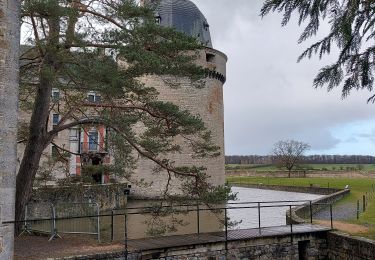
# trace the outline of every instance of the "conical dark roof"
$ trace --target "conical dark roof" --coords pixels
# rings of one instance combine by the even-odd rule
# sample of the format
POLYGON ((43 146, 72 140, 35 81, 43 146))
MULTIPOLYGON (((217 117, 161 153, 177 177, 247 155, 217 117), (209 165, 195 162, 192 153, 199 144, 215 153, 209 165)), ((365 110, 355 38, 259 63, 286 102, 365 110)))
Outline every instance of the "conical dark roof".
POLYGON ((158 17, 159 21, 162 26, 171 27, 190 36, 195 37, 199 39, 201 43, 208 47, 212 47, 212 45, 209 27, 207 20, 195 4, 188 0, 160 0, 158 7, 156 9, 157 11, 156 16, 158 17))

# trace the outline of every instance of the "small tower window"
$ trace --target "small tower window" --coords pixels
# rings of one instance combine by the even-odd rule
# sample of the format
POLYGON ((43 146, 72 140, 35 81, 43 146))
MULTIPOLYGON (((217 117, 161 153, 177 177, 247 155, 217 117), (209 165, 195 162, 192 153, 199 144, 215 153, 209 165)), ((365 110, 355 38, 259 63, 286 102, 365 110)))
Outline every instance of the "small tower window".
POLYGON ((215 61, 215 55, 211 53, 206 53, 206 61, 212 63, 215 61))
POLYGON ((52 101, 55 102, 59 101, 60 97, 60 91, 57 89, 53 89, 52 92, 52 101))
POLYGON ((157 24, 161 24, 161 17, 157 12, 155 15, 155 23, 157 24))
POLYGON ((203 23, 204 30, 207 31, 209 30, 209 25, 205 20, 203 23))

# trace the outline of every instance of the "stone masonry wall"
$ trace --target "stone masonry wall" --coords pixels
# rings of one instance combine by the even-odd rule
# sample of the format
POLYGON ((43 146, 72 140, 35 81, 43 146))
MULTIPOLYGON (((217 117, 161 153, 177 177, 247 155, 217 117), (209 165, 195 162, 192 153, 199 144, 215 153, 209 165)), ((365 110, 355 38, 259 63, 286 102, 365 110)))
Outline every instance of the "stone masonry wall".
MULTIPOLYGON (((296 260, 300 259, 300 253, 304 258, 301 259, 317 260, 327 259, 327 247, 326 232, 311 234, 295 235, 292 244, 289 236, 285 236, 232 241, 228 242, 228 251, 226 251, 224 242, 202 244, 193 246, 176 248, 166 248, 139 253, 129 253, 127 260, 146 259, 180 260, 185 259, 198 260, 229 260, 246 259, 269 260, 296 260)), ((106 254, 102 254, 73 257, 64 259, 78 260, 95 259, 112 259, 121 260, 125 259, 124 252, 114 252, 106 254)))
POLYGON ((349 235, 338 232, 328 232, 328 260, 371 260, 375 258, 374 253, 375 255, 375 241, 364 238, 352 237, 349 235))
MULTIPOLYGON (((154 76, 147 76, 141 80, 148 86, 156 88, 159 93, 159 99, 167 102, 171 102, 177 105, 182 109, 188 110, 194 115, 199 115, 205 123, 207 129, 211 131, 214 144, 220 147, 220 156, 213 158, 206 158, 202 159, 192 158, 193 152, 188 146, 187 140, 177 138, 176 143, 182 147, 182 153, 168 154, 168 158, 175 162, 175 166, 190 165, 203 166, 207 168, 207 173, 210 177, 210 182, 215 185, 223 185, 225 181, 224 121, 223 94, 223 84, 219 79, 206 77, 204 88, 198 88, 192 85, 189 79, 173 78, 162 78, 154 76), (165 83, 169 80, 179 85, 176 87, 172 87, 165 83)), ((149 186, 144 187, 133 185, 132 189, 134 194, 146 197, 153 197, 162 195, 167 183, 168 177, 167 173, 163 171, 155 173, 153 171, 156 165, 148 159, 139 158, 138 167, 134 176, 139 180, 143 179, 149 186)), ((200 50, 199 57, 197 64, 210 69, 214 70, 224 76, 226 75, 226 65, 227 57, 220 52, 209 48, 200 50), (215 55, 214 60, 210 62, 206 61, 206 53, 215 55)), ((173 177, 170 191, 173 193, 180 193, 180 181, 173 177)))
POLYGON ((20 36, 19 31, 19 7, 20 1, 0 0, 0 259, 5 260, 13 258, 13 250, 14 246, 13 241, 14 237, 13 232, 13 225, 4 225, 2 222, 14 220, 15 187, 16 167, 16 145, 17 123, 18 89, 18 50, 20 36))
MULTIPOLYGON (((68 187, 51 186, 36 188, 33 189, 33 195, 29 204, 35 207, 40 207, 41 205, 45 205, 66 203, 68 206, 77 203, 97 203, 101 211, 105 211, 115 209, 120 209, 125 207, 127 203, 127 198, 124 194, 124 191, 127 186, 127 182, 122 184, 114 184, 92 185, 72 185, 68 187)), ((49 214, 48 210, 47 214, 49 214)))

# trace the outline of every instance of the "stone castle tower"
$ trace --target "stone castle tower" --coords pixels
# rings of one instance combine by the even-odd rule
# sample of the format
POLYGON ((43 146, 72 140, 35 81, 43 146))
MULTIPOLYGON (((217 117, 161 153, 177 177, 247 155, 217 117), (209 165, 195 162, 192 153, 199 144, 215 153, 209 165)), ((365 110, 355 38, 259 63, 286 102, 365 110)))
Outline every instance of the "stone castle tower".
MULTIPOLYGON (((200 115, 208 129, 212 132, 213 142, 220 147, 220 156, 214 158, 196 159, 191 158, 191 152, 185 146, 182 153, 174 154, 170 156, 176 165, 192 165, 203 166, 207 168, 207 173, 210 177, 210 182, 216 186, 224 184, 225 180, 224 126, 223 95, 223 86, 226 80, 226 66, 227 58, 225 54, 217 50, 213 49, 211 39, 208 22, 204 16, 195 4, 188 0, 162 0, 157 2, 158 4, 155 15, 156 22, 162 26, 171 27, 190 36, 197 38, 205 47, 199 51, 199 57, 197 60, 197 64, 212 71, 205 79, 205 83, 203 88, 196 88, 188 81, 179 78, 179 87, 175 88, 166 85, 164 80, 154 77, 149 76, 143 80, 145 84, 156 88, 160 92, 159 99, 163 101, 168 101, 174 103, 183 109, 188 109, 193 115, 200 115)), ((167 183, 166 172, 154 173, 152 169, 156 166, 147 159, 140 159, 135 175, 138 179, 142 179, 151 185, 143 188, 133 184, 132 190, 135 195, 139 195, 143 197, 152 197, 160 195, 163 191, 167 183)), ((172 188, 177 194, 180 187, 178 180, 172 180, 172 188)))
MULTIPOLYGON (((223 106, 223 85, 226 79, 226 68, 227 56, 220 51, 213 49, 207 20, 194 3, 188 0, 155 0, 156 5, 155 21, 162 26, 171 27, 190 36, 197 38, 205 47, 199 50, 197 64, 210 70, 210 74, 204 79, 204 87, 197 88, 189 80, 181 78, 162 78, 155 76, 146 76, 141 79, 146 86, 157 88, 160 100, 174 103, 184 110, 189 110, 191 114, 201 116, 207 128, 212 134, 213 143, 220 148, 220 156, 212 158, 200 159, 191 158, 193 153, 183 140, 175 140, 182 148, 182 152, 168 155, 168 159, 174 162, 175 166, 195 165, 207 168, 206 175, 211 176, 210 181, 214 186, 223 185, 225 180, 224 157, 224 129, 223 106), (173 88, 165 82, 172 80, 178 87, 173 88)), ((83 176, 84 166, 111 165, 114 161, 113 154, 106 145, 106 139, 108 130, 106 126, 101 124, 95 125, 88 124, 62 131, 53 141, 59 146, 67 148, 71 153, 67 163, 58 162, 57 168, 52 171, 55 180, 66 178, 67 170, 71 177, 83 176)), ((139 158, 137 167, 131 181, 131 193, 140 197, 153 198, 162 195, 168 181, 168 176, 166 172, 154 172, 156 165, 148 159, 139 158)), ((110 184, 112 179, 122 182, 122 180, 105 172, 92 173, 93 182, 99 184, 110 184)), ((88 91, 87 96, 87 102, 98 105, 102 102, 102 96, 94 91, 88 91)), ((49 130, 56 126, 61 118, 59 111, 53 110, 50 114, 49 130)), ((172 178, 170 193, 180 193, 181 189, 180 182, 172 178)), ((62 94, 59 89, 52 89, 52 102, 60 102, 62 94)), ((52 144, 45 151, 47 156, 55 157, 58 149, 52 144)), ((19 156, 21 159, 23 147, 19 148, 19 156)), ((52 180, 46 184, 54 185, 56 181, 52 180)), ((154 3, 151 0, 143 2, 154 3)), ((142 125, 138 131, 142 132, 142 125)), ((23 116, 28 120, 28 115, 23 116)))

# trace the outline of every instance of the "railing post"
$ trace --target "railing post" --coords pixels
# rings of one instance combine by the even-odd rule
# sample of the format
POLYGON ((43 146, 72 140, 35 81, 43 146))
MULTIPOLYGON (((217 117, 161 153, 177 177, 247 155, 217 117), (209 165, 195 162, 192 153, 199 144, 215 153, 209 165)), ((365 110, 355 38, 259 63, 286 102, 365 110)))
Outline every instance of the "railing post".
POLYGON ((113 242, 114 238, 114 211, 112 208, 111 213, 111 242, 113 242))
POLYGON ((53 238, 56 230, 56 215, 54 206, 52 204, 52 216, 51 231, 51 238, 53 238))
POLYGON ((124 233, 125 237, 125 260, 129 259, 128 258, 128 239, 127 224, 127 213, 125 210, 124 217, 124 225, 125 225, 124 229, 125 235, 124 233))
POLYGON ((310 213, 310 222, 312 225, 313 221, 313 215, 312 206, 312 202, 310 199, 309 203, 310 213))
POLYGON ((32 234, 31 233, 29 229, 29 225, 27 221, 28 211, 28 205, 26 205, 25 208, 24 223, 22 228, 22 232, 18 235, 19 237, 24 233, 32 234))
POLYGON ((293 227, 292 212, 292 207, 290 204, 289 206, 290 222, 291 239, 291 243, 293 243, 293 227))
POLYGON ((228 226, 227 211, 227 207, 225 207, 225 249, 227 252, 228 248, 228 226))
POLYGON ((199 236, 200 232, 200 216, 199 201, 196 206, 197 208, 197 233, 199 236))
POLYGON ((331 203, 330 205, 330 217, 331 225, 331 229, 333 229, 333 209, 331 208, 333 208, 331 203))
POLYGON ((100 210, 99 205, 100 204, 96 203, 95 204, 97 208, 97 233, 98 241, 100 244, 101 239, 100 232, 100 210))
POLYGON ((258 228, 261 229, 261 211, 260 202, 258 202, 258 228))
POLYGON ((56 215, 55 208, 53 204, 51 204, 51 211, 52 215, 51 224, 51 236, 48 241, 50 242, 51 241, 56 237, 59 237, 57 233, 56 220, 56 215))

